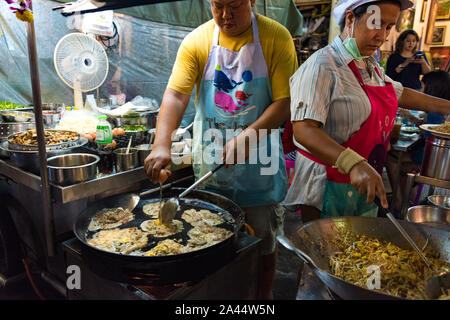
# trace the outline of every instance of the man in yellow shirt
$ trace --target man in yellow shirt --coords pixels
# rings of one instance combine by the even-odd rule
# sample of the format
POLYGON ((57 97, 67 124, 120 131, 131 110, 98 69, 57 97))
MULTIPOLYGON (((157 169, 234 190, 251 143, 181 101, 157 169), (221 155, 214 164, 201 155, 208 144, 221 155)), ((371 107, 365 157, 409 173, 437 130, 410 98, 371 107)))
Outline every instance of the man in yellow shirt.
POLYGON ((223 195, 235 201, 245 211, 247 223, 255 230, 256 236, 262 238, 260 283, 258 299, 272 299, 272 284, 274 276, 277 254, 276 236, 283 232, 284 209, 278 204, 284 198, 287 188, 287 180, 280 136, 277 130, 289 116, 289 78, 297 68, 297 59, 292 39, 287 29, 280 24, 266 17, 251 13, 256 0, 211 0, 213 19, 198 27, 183 40, 161 105, 156 128, 156 135, 151 154, 145 160, 145 172, 155 182, 162 182, 167 175, 164 169, 171 164, 171 134, 180 124, 194 86, 196 86, 196 112, 193 130, 193 168, 197 179, 224 161, 227 167, 219 170, 201 186, 206 189, 223 195), (264 151, 274 165, 264 162, 261 155, 264 151), (258 154, 262 159, 255 161, 258 154))

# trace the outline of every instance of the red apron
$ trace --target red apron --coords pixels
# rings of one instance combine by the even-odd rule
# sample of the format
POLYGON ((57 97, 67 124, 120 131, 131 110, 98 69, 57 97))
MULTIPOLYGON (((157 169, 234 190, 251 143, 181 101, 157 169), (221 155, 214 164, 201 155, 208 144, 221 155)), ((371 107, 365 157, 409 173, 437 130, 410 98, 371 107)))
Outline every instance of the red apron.
MULTIPOLYGON (((352 71, 370 100, 371 106, 371 112, 368 118, 357 132, 347 141, 342 146, 349 147, 368 160, 368 161, 378 172, 381 176, 385 160, 392 130, 397 112, 398 104, 396 93, 391 83, 385 83, 385 86, 372 86, 365 84, 354 61, 348 65, 352 71)), ((338 170, 316 158, 308 152, 298 149, 302 155, 316 162, 326 166, 327 180, 324 196, 324 201, 322 211, 322 216, 325 217, 349 215, 367 215, 376 216, 376 207, 372 204, 366 205, 366 197, 358 193, 350 183, 350 179, 349 175, 341 174, 338 170)), ((375 72, 381 77, 379 72, 375 67, 375 72)))

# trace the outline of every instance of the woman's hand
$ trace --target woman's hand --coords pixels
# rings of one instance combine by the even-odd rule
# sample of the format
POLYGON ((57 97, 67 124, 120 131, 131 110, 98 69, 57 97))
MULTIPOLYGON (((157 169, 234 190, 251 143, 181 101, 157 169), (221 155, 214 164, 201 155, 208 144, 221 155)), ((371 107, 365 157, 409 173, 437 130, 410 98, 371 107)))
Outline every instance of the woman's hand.
POLYGON ((376 195, 378 195, 384 208, 388 208, 388 204, 385 189, 381 177, 375 169, 366 161, 362 161, 357 164, 349 172, 351 183, 358 192, 363 195, 367 194, 367 203, 372 203, 376 195))
POLYGON ((144 162, 144 166, 146 174, 152 181, 154 183, 164 183, 168 178, 171 173, 167 168, 169 168, 171 164, 171 153, 169 148, 163 147, 154 146, 151 153, 147 156, 144 162))
POLYGON ((414 63, 420 64, 421 65, 422 73, 423 74, 429 73, 431 70, 431 68, 426 59, 424 55, 420 55, 420 56, 415 58, 414 63))
POLYGON ((399 65, 402 66, 404 67, 402 68, 406 68, 410 63, 414 63, 415 61, 415 57, 411 57, 407 58, 402 64, 399 65))
POLYGON ((415 58, 413 57, 409 57, 411 58, 408 58, 402 63, 398 65, 395 69, 396 72, 399 73, 403 71, 409 64, 414 62, 415 58))

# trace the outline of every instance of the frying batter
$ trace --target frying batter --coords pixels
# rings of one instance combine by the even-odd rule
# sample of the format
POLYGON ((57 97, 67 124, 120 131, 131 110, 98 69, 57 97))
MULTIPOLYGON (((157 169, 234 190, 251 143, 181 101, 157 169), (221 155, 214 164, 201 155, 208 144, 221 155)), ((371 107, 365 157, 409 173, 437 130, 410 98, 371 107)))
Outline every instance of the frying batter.
POLYGON ((224 223, 224 219, 219 215, 208 210, 202 209, 198 211, 195 209, 188 209, 183 212, 182 217, 185 221, 189 223, 195 227, 198 226, 215 226, 224 223))
POLYGON ((180 232, 183 230, 183 223, 179 220, 174 220, 168 225, 155 223, 159 220, 146 220, 140 225, 141 229, 145 231, 158 238, 170 236, 180 232))
POLYGON ((195 249, 200 249, 211 246, 224 240, 232 236, 232 232, 223 228, 216 227, 212 226, 199 226, 195 227, 188 232, 189 239, 188 242, 188 247, 195 249))
POLYGON ((187 252, 187 248, 174 240, 170 239, 165 239, 167 240, 160 241, 155 247, 148 251, 143 255, 148 256, 159 256, 170 255, 179 254, 187 252))
POLYGON ((96 214, 91 221, 88 227, 88 231, 95 231, 101 229, 109 229, 116 228, 134 219, 134 214, 128 209, 124 209, 119 207, 117 208, 105 208, 96 213, 96 214))
POLYGON ((128 254, 147 245, 148 239, 147 235, 138 228, 134 227, 134 228, 117 229, 109 230, 104 230, 100 231, 93 236, 93 238, 87 241, 88 244, 100 249, 107 251, 119 253, 124 254, 128 254))

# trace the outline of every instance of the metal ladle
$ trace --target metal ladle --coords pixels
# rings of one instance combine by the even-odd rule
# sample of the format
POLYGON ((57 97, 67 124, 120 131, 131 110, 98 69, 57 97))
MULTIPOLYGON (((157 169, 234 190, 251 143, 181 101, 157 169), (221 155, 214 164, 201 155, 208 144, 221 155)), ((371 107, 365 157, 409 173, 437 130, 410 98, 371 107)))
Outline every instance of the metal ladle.
MULTIPOLYGON (((434 299, 438 298, 441 294, 442 289, 450 289, 450 276, 449 272, 444 272, 436 276, 432 277, 426 281, 425 289, 426 293, 429 298, 434 299)), ((394 225, 397 229, 413 248, 429 269, 434 272, 433 266, 408 234, 391 213, 390 211, 382 206, 380 201, 378 197, 375 197, 374 202, 382 211, 389 219, 394 225)))
POLYGON ((209 172, 203 176, 183 192, 179 195, 177 197, 173 197, 167 200, 163 205, 159 212, 159 216, 158 218, 160 222, 164 224, 168 224, 172 221, 176 214, 177 209, 179 205, 179 199, 185 196, 191 192, 195 188, 206 180, 218 170, 226 164, 222 163, 209 172))

